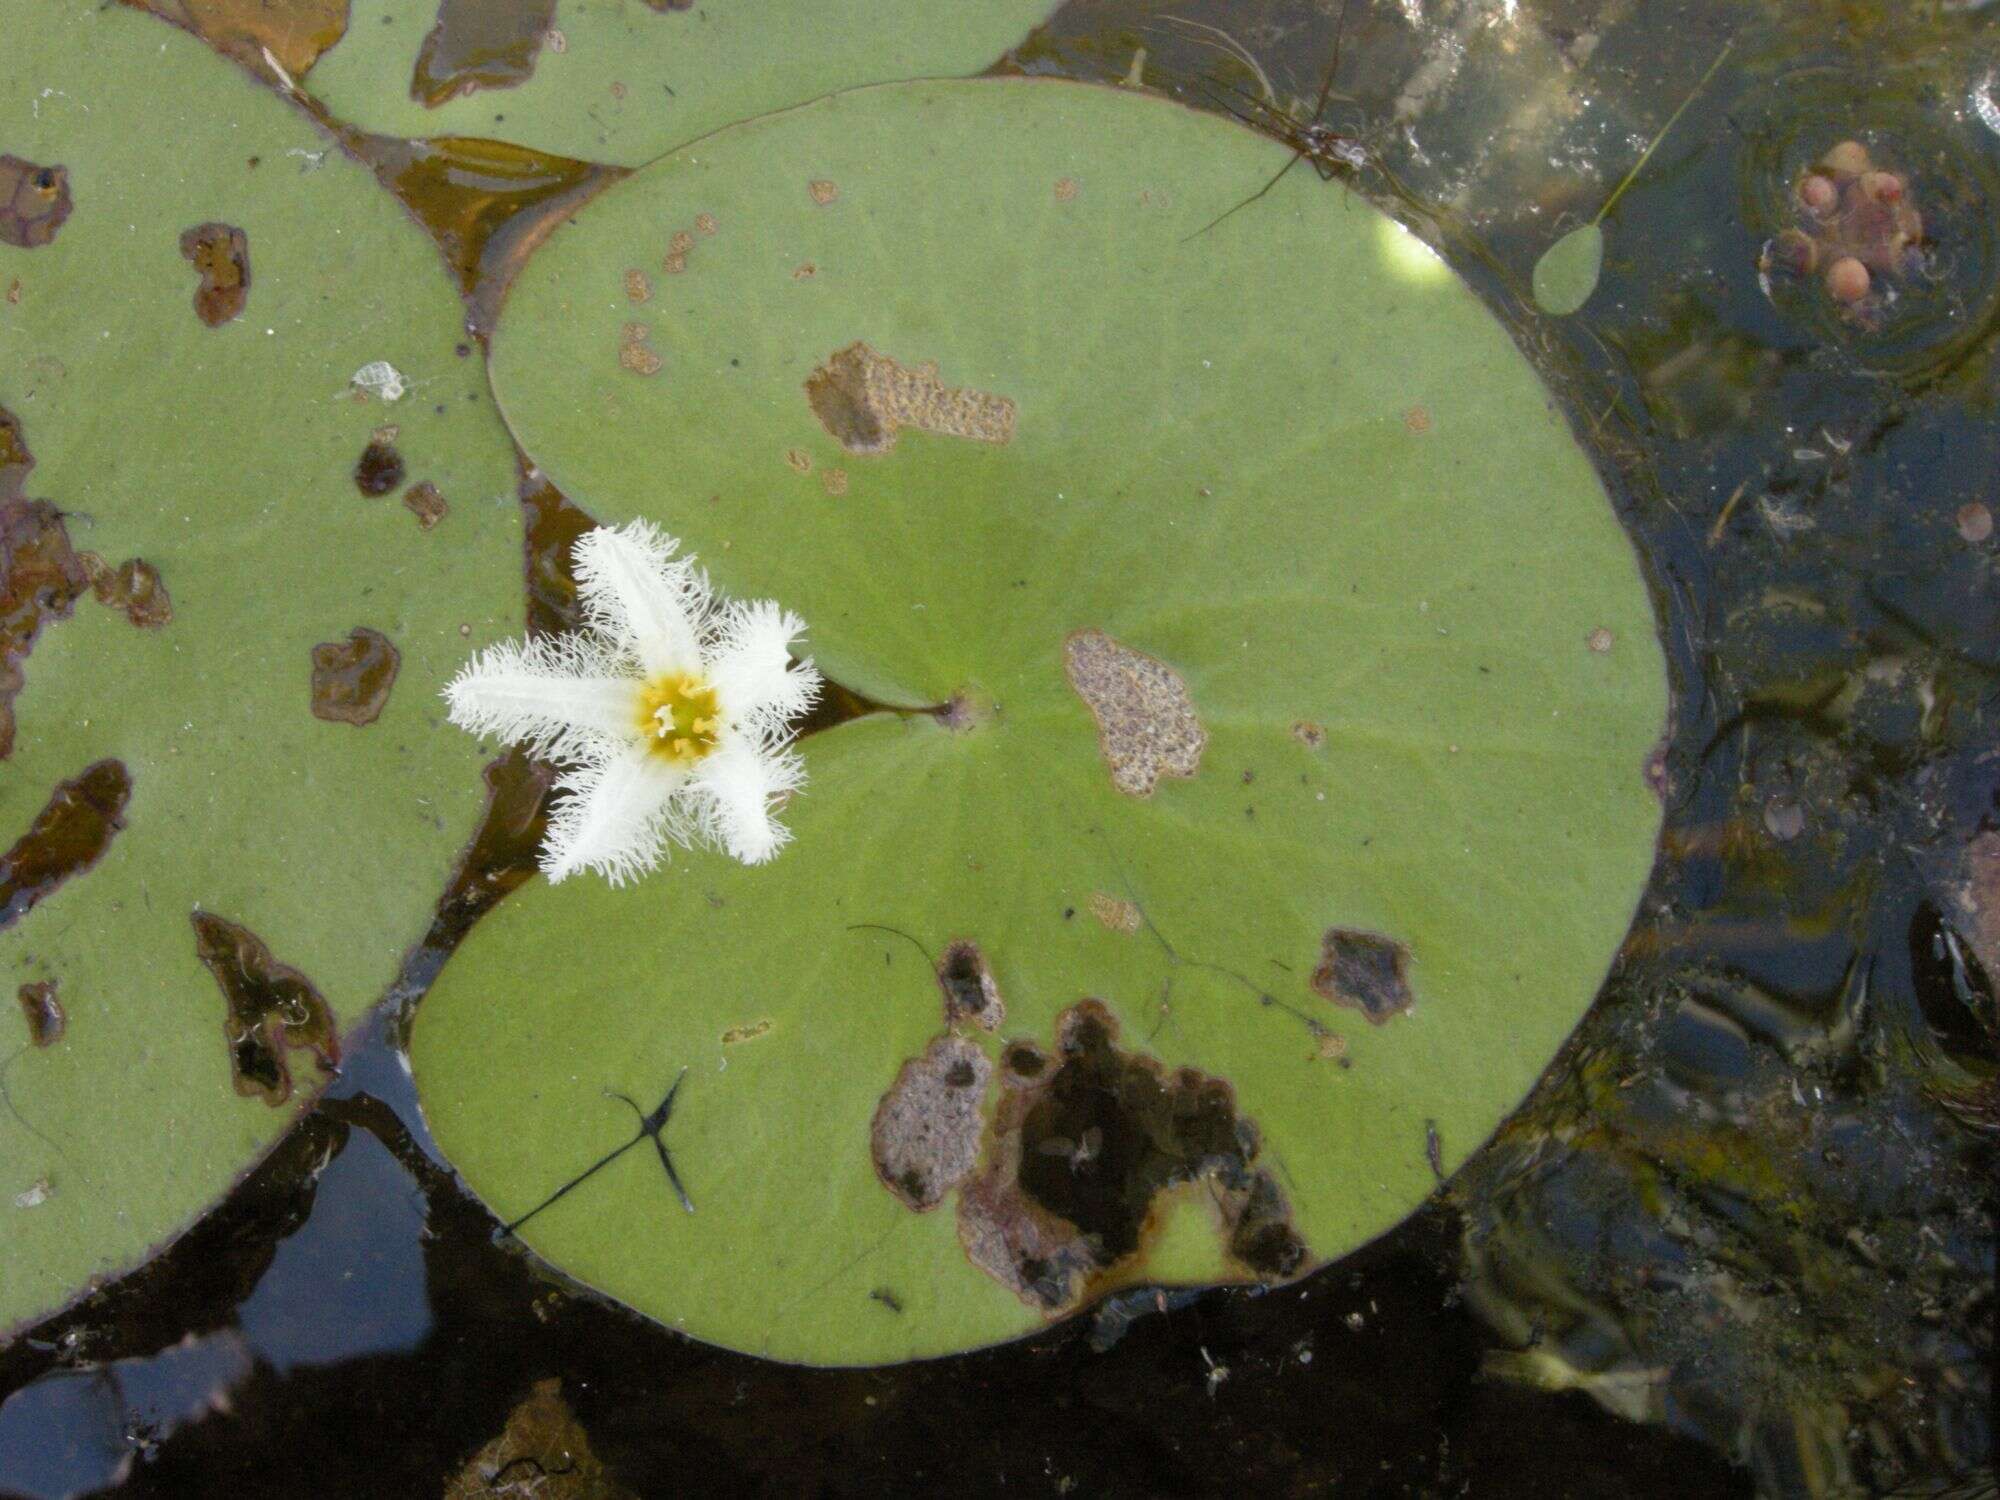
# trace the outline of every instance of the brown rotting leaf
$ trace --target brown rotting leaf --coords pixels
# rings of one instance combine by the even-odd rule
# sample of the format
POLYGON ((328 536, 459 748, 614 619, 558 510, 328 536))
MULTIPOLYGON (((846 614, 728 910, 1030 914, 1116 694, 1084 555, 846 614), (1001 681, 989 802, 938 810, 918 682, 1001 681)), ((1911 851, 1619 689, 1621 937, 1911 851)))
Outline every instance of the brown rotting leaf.
POLYGON ((1320 958, 1311 978, 1312 989, 1323 998, 1361 1012, 1372 1024, 1380 1025, 1411 1009, 1416 1001, 1408 982, 1409 952, 1406 946, 1379 933, 1334 927, 1324 932, 1320 958))
POLYGON ((323 1071, 337 1071, 340 1053, 336 1023, 322 995, 303 973, 276 960, 268 946, 247 928, 212 913, 196 910, 191 915, 198 957, 213 975, 227 1004, 224 1026, 237 1093, 261 1098, 274 1107, 290 1098, 294 1086, 287 1055, 290 1050, 311 1050, 323 1071))
POLYGON ((104 854, 116 833, 124 827, 123 814, 130 797, 131 779, 121 761, 107 759, 92 764, 76 777, 58 784, 25 833, 0 858, 0 931, 10 927, 65 881, 90 869, 104 854))
POLYGON ((71 547, 61 513, 49 503, 22 499, 14 492, 33 463, 4 409, 0 407, 0 760, 12 754, 15 730, 13 702, 25 683, 23 664, 44 625, 70 617, 76 601, 89 586, 84 566, 71 547))
POLYGON ((427 532, 433 529, 448 513, 449 505, 438 488, 432 481, 421 481, 405 490, 401 502, 417 519, 421 529, 427 532))
POLYGON ((1087 903, 1092 914, 1105 928, 1115 932, 1129 934, 1138 932, 1143 924, 1142 914, 1135 903, 1103 891, 1093 891, 1087 903))
POLYGON ((57 997, 58 983, 52 979, 23 983, 18 988, 17 997, 28 1028, 30 1045, 41 1049, 53 1046, 60 1040, 66 1029, 66 1014, 57 997))
POLYGON ((879 1103, 871 1125, 871 1157, 880 1180, 904 1205, 917 1212, 930 1211, 970 1174, 978 1160, 982 1128, 981 1105, 993 1067, 975 1042, 947 1034, 933 1039, 920 1057, 907 1060, 879 1103))
POLYGON ((1186 1067, 1171 1072, 1152 1058, 1118 1049, 1118 1023, 1101 1001, 1084 999, 1057 1018, 1055 1063, 1030 1043, 1015 1041, 1003 1052, 1003 1088, 980 1168, 959 1192, 958 1231, 969 1259, 1031 1306, 1053 1315, 1068 1310, 1096 1291, 1143 1277, 1147 1239, 1157 1229, 1165 1195, 1204 1182, 1221 1213, 1225 1249, 1250 1275, 1266 1281, 1299 1274, 1311 1259, 1274 1178, 1253 1165, 1262 1145, 1254 1123, 1238 1115, 1228 1083, 1186 1067))
POLYGON ((269 68, 261 61, 266 50, 294 80, 309 70, 322 52, 341 38, 347 26, 349 0, 123 0, 135 8, 146 10, 193 33, 221 53, 265 76, 269 68))
POLYGON ((969 1023, 989 1032, 996 1031, 1004 1021, 1006 1008, 990 967, 976 943, 958 939, 948 945, 937 968, 937 977, 943 1000, 944 1021, 947 1026, 956 1027, 969 1023))
POLYGON ((1156 658, 1125 646, 1098 629, 1075 631, 1064 643, 1064 666, 1068 681, 1089 708, 1098 729, 1099 747, 1116 790, 1137 797, 1150 796, 1162 776, 1190 778, 1197 773, 1208 735, 1197 715, 1184 681, 1175 670, 1156 658))
POLYGON ((85 552, 78 555, 94 597, 101 604, 123 611, 131 624, 142 629, 160 629, 172 621, 171 598, 156 568, 142 559, 132 558, 113 568, 94 552, 85 552))
POLYGON ((393 643, 370 627, 354 627, 345 641, 319 644, 312 648, 311 710, 315 718, 363 727, 375 722, 383 710, 400 666, 400 655, 393 643))
POLYGON ((210 328, 218 327, 238 317, 244 311, 252 280, 245 232, 241 228, 218 222, 207 222, 185 230, 178 241, 181 254, 193 265, 200 279, 192 303, 199 319, 210 328))
POLYGON ((477 90, 516 87, 530 78, 554 20, 555 0, 439 0, 435 23, 421 43, 409 90, 414 100, 430 109, 477 90))
POLYGON ((586 1433, 560 1393, 561 1378, 552 1376, 537 1383, 509 1416, 502 1432, 475 1453, 443 1491, 443 1500, 587 1500, 635 1500, 631 1492, 615 1480, 592 1451, 586 1433))
POLYGON ((808 401, 824 428, 851 453, 882 454, 893 448, 901 428, 997 444, 1009 443, 1015 430, 1016 406, 1012 399, 975 389, 948 387, 939 379, 937 365, 928 362, 912 369, 858 341, 838 351, 808 377, 804 385, 808 401))
POLYGON ((366 498, 377 498, 389 493, 400 485, 406 477, 406 463, 391 441, 377 436, 366 446, 356 463, 353 473, 356 488, 366 498))
POLYGON ((40 165, 10 154, 0 154, 0 243, 26 249, 38 248, 51 243, 74 207, 66 169, 60 165, 40 165))

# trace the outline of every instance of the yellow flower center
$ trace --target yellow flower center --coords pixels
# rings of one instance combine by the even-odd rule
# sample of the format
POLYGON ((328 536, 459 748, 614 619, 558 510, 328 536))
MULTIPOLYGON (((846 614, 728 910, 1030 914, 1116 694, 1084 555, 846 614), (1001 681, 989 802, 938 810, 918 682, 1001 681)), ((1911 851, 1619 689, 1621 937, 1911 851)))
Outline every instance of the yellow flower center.
POLYGON ((693 763, 715 749, 722 724, 715 689, 701 678, 673 673, 648 682, 640 689, 638 710, 639 730, 653 752, 677 763, 693 763))

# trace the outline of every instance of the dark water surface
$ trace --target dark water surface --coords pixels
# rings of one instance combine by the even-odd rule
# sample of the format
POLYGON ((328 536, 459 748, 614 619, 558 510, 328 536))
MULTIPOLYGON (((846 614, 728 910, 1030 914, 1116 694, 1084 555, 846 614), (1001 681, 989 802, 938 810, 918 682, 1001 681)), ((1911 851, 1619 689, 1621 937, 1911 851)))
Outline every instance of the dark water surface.
MULTIPOLYGON (((1979 4, 1352 3, 1074 0, 1000 69, 1130 79, 1288 131, 1309 117, 1339 37, 1340 64, 1324 119, 1367 153, 1349 180, 1434 243, 1517 333, 1595 453, 1648 566, 1675 680, 1662 855, 1632 934, 1594 1010, 1518 1116, 1409 1222, 1362 1253, 1282 1290, 1128 1295, 1030 1341, 919 1366, 840 1372, 783 1367, 695 1344, 566 1285, 505 1243, 430 1147, 395 1040, 400 1016, 468 923, 524 876, 546 777, 504 762, 487 831, 391 1005, 353 1042, 328 1097, 228 1201, 154 1263, 0 1352, 0 1495, 440 1495, 514 1418, 514 1442, 453 1495, 1274 1494, 1620 1496, 1990 1493, 2000 947, 2000 373, 2000 21, 1979 4), (1924 223, 1921 253, 1878 274, 1855 306, 1774 260, 1811 164, 1848 139, 1901 178, 1924 223), (1527 293, 1534 261, 1558 235, 1591 219, 1679 104, 1701 94, 1606 216, 1604 277, 1579 315, 1546 318, 1527 293)), ((475 336, 537 232, 615 173, 506 150, 348 140, 426 221, 464 281, 475 336)), ((531 618, 559 626, 569 603, 559 561, 586 518, 529 480, 531 618)))

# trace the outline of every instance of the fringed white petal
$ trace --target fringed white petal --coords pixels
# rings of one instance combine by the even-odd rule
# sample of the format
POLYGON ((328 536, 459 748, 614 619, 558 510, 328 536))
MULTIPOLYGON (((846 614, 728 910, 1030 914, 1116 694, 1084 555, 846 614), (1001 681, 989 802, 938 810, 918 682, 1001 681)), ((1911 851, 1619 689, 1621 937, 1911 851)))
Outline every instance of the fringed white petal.
POLYGON ((790 664, 790 643, 805 630, 805 621, 769 600, 731 603, 719 613, 707 673, 730 720, 750 726, 781 726, 810 707, 817 697, 822 680, 809 660, 795 667, 790 664))
POLYGON ((581 601, 589 624, 633 656, 648 676, 699 672, 710 604, 708 581, 689 558, 673 558, 678 542, 642 519, 621 527, 592 529, 574 543, 573 564, 581 601))
POLYGON ((773 802, 804 784, 804 767, 792 751, 767 747, 746 736, 731 736, 696 766, 689 788, 688 831, 703 842, 713 843, 744 864, 759 864, 772 858, 792 835, 773 818, 773 802))
POLYGON ((497 643, 478 654, 444 689, 451 722, 475 734, 524 744, 537 756, 557 760, 597 762, 633 736, 637 705, 637 684, 619 657, 576 635, 497 643))
POLYGON ((582 869, 595 869, 615 887, 656 869, 665 852, 673 801, 687 788, 688 773, 638 746, 614 755, 601 764, 583 767, 558 778, 557 789, 562 795, 554 802, 540 859, 541 868, 553 884, 582 869))

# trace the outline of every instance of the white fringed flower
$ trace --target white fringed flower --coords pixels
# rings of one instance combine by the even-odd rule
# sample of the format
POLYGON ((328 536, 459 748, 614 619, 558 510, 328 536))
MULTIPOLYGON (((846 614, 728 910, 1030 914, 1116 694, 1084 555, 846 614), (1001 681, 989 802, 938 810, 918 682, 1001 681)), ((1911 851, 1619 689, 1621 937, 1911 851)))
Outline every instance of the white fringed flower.
POLYGON ((586 629, 572 634, 500 643, 481 652, 444 690, 453 723, 472 732, 522 743, 540 757, 571 764, 560 778, 540 865, 553 883, 581 869, 596 869, 615 886, 656 868, 668 841, 709 844, 750 865, 771 859, 790 835, 773 817, 773 806, 805 780, 787 724, 815 701, 821 680, 810 662, 792 666, 789 648, 805 622, 770 601, 722 603, 690 557, 674 558, 677 542, 642 520, 621 527, 595 529, 578 538, 572 555, 586 629))

